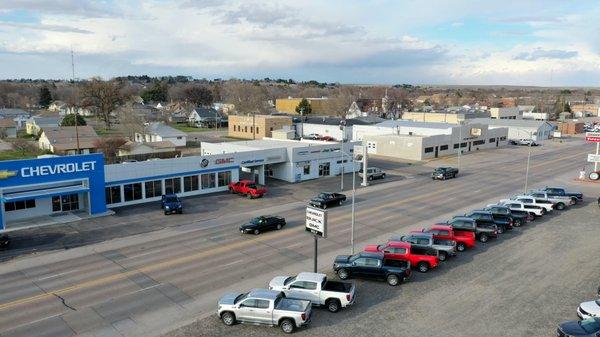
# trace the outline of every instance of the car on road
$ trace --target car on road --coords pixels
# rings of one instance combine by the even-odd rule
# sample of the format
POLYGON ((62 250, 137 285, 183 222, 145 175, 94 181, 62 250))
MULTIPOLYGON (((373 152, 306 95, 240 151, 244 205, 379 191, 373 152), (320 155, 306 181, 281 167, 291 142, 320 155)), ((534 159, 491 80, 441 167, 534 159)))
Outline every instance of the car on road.
POLYGON ((524 202, 508 199, 501 199, 498 204, 508 207, 512 211, 524 211, 536 217, 541 217, 546 213, 544 208, 540 206, 533 205, 522 203, 524 202))
POLYGON ((568 196, 572 198, 575 203, 576 204, 583 201, 583 194, 580 192, 570 192, 563 188, 559 187, 546 187, 540 191, 546 192, 549 196, 568 196))
POLYGON ((446 224, 452 227, 456 231, 463 231, 470 232, 474 233, 476 238, 481 242, 485 243, 491 238, 496 238, 498 235, 498 229, 495 224, 483 223, 471 218, 462 216, 457 216, 452 219, 446 222, 446 224))
POLYGON ((269 283, 269 289, 284 292, 288 297, 307 300, 311 301, 312 305, 324 306, 331 312, 336 312, 353 304, 355 300, 355 284, 347 282, 341 282, 328 280, 326 274, 318 273, 303 272, 295 276, 278 276, 272 279, 269 283))
POLYGON ((539 146, 539 144, 533 140, 531 139, 521 139, 517 141, 517 145, 524 146, 539 146))
POLYGON ((449 167, 439 167, 434 169, 432 173, 432 179, 435 180, 445 180, 451 178, 455 178, 459 171, 457 168, 449 167))
POLYGON ((405 242, 410 243, 412 247, 419 247, 435 249, 438 253, 438 257, 440 261, 446 261, 450 257, 456 256, 456 241, 449 240, 436 238, 435 239, 434 235, 431 233, 418 232, 414 231, 406 235, 397 236, 393 236, 389 241, 401 241, 405 242))
POLYGON ((165 194, 167 195, 162 195, 161 200, 161 207, 163 210, 165 215, 174 213, 181 214, 183 213, 183 205, 181 201, 177 195, 175 194, 165 194))
POLYGON ((527 205, 538 206, 542 207, 544 211, 543 214, 545 214, 554 210, 554 204, 551 202, 547 200, 539 199, 529 196, 520 195, 518 196, 511 197, 512 201, 513 200, 519 201, 527 205))
POLYGON ((342 205, 346 198, 345 194, 338 193, 326 192, 322 192, 317 196, 309 201, 309 205, 316 207, 325 209, 326 208, 337 205, 342 205))
POLYGON ((438 239, 456 241, 456 250, 460 252, 464 251, 468 248, 470 249, 476 247, 476 240, 474 232, 454 230, 453 228, 445 223, 441 224, 437 224, 433 225, 428 228, 423 228, 421 232, 433 234, 434 238, 438 239))
MULTIPOLYGON (((368 168, 367 169, 367 179, 371 181, 377 179, 383 179, 386 177, 386 173, 382 170, 380 168, 374 167, 370 167, 368 168)), ((361 170, 359 173, 359 177, 363 179, 364 174, 365 173, 361 170)))
POLYGON ((363 251, 368 252, 383 252, 386 259, 390 259, 407 261, 420 272, 425 273, 432 268, 436 268, 439 264, 439 259, 437 250, 413 245, 409 243, 401 241, 390 241, 385 244, 375 245, 367 245, 363 251))
POLYGON ((319 137, 319 140, 324 141, 335 141, 335 137, 334 139, 333 137, 326 135, 319 137))
POLYGON ((551 195, 546 192, 540 191, 530 191, 529 195, 536 198, 541 199, 548 200, 554 203, 557 210, 562 210, 571 206, 576 203, 576 199, 568 196, 561 196, 551 195))
POLYGON ((251 233, 257 235, 263 232, 271 230, 279 230, 287 224, 285 218, 278 216, 266 215, 262 215, 254 218, 239 227, 240 232, 244 234, 247 233, 251 233))
POLYGON ((339 255, 334 259, 333 269, 341 280, 345 280, 351 278, 359 278, 385 280, 390 286, 397 286, 402 282, 407 280, 411 275, 410 262, 406 261, 390 259, 386 259, 383 252, 361 252, 354 255, 339 255))
POLYGON ((509 208, 505 206, 497 205, 487 205, 483 210, 491 212, 494 218, 508 219, 512 220, 513 227, 519 227, 528 222, 533 220, 534 216, 524 211, 513 211, 509 208))
POLYGON ((318 134, 313 133, 311 134, 310 134, 304 137, 305 139, 312 140, 318 140, 322 137, 318 134))
POLYGON ((557 329, 556 334, 557 337, 598 337, 600 333, 600 318, 590 318, 579 321, 568 321, 560 324, 557 329))
POLYGON ((237 182, 233 182, 229 183, 228 188, 230 193, 239 194, 243 195, 250 199, 262 197, 267 191, 266 187, 260 185, 253 181, 249 180, 241 180, 237 182))
POLYGON ((286 333, 292 333, 298 328, 309 324, 312 312, 311 302, 306 300, 287 298, 283 292, 261 289, 254 289, 247 293, 230 293, 226 294, 218 300, 218 308, 217 313, 219 317, 225 325, 231 326, 238 322, 243 323, 248 323, 256 325, 278 326, 286 333))
POLYGON ((475 220, 480 224, 487 224, 491 225, 495 224, 498 229, 498 234, 502 234, 509 230, 513 230, 513 222, 512 218, 504 216, 494 216, 493 212, 482 210, 476 210, 464 215, 475 220))
POLYGON ((10 236, 3 234, 1 235, 0 236, 0 249, 5 249, 9 247, 11 242, 10 236))
POLYGON ((584 319, 596 317, 600 317, 600 298, 595 300, 581 303, 579 307, 577 309, 577 315, 580 319, 584 319))

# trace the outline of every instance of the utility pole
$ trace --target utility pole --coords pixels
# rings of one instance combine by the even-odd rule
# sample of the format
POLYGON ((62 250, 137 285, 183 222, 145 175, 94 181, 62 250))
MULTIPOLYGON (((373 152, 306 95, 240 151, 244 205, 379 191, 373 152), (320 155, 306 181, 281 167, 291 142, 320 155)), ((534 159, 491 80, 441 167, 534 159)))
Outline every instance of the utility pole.
MULTIPOLYGON (((80 144, 78 130, 78 116, 77 105, 74 101, 73 103, 74 103, 72 108, 75 116, 75 126, 77 154, 80 154, 81 150, 80 149, 80 144)), ((75 84, 75 74, 74 55, 72 47, 71 50, 71 55, 72 75, 72 79, 73 87, 75 84)))

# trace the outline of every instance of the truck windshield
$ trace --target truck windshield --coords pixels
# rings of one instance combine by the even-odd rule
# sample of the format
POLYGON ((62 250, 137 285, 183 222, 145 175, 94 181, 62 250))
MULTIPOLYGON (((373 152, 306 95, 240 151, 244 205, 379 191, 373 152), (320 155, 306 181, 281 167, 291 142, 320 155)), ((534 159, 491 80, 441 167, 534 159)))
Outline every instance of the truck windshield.
POLYGON ((294 281, 297 278, 295 277, 289 277, 284 281, 284 285, 287 285, 294 281))
POLYGON ((178 201, 179 200, 175 197, 166 197, 165 200, 165 202, 169 203, 173 203, 178 201))
POLYGON ((235 298, 234 303, 236 304, 243 300, 247 297, 248 293, 243 293, 245 294, 242 294, 235 298))

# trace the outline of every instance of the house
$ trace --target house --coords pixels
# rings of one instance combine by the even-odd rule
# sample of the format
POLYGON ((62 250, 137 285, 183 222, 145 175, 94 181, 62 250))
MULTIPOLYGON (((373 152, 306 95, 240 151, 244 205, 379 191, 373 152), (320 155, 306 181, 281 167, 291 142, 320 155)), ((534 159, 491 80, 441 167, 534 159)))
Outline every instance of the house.
POLYGON ((166 109, 168 105, 168 103, 163 101, 164 102, 158 102, 155 106, 156 109, 161 110, 166 109))
POLYGON ((382 105, 382 101, 375 99, 358 99, 351 103, 346 116, 347 119, 353 118, 362 117, 370 115, 374 115, 378 116, 382 114, 383 110, 382 105))
POLYGON ((66 103, 62 101, 57 101, 59 100, 55 101, 54 101, 49 105, 48 110, 49 111, 53 112, 57 112, 61 115, 65 115, 68 107, 66 103))
POLYGON ((51 127, 58 127, 62 121, 62 117, 49 117, 33 116, 27 120, 25 124, 26 128, 26 132, 27 134, 36 136, 40 134, 43 129, 51 127))
POLYGON ((555 127, 546 121, 542 121, 518 119, 497 119, 477 118, 469 120, 469 123, 474 123, 487 124, 490 129, 499 128, 508 128, 508 139, 510 140, 531 139, 535 141, 540 141, 548 139, 551 137, 555 127))
POLYGON ((16 138, 17 134, 17 126, 16 122, 12 119, 0 119, 0 138, 16 138))
POLYGON ((272 131, 284 128, 284 126, 291 128, 292 124, 293 124, 292 117, 288 116, 270 115, 247 115, 249 116, 241 115, 230 115, 228 123, 228 136, 233 138, 254 139, 260 139, 272 136, 272 131))
POLYGON ((80 126, 78 127, 72 126, 66 127, 48 127, 44 128, 38 142, 39 148, 60 155, 87 154, 96 152, 96 142, 100 139, 93 128, 90 126, 80 126))
POLYGON ((186 133, 178 130, 163 123, 158 122, 154 122, 146 125, 144 129, 143 133, 135 133, 135 141, 139 143, 153 142, 166 141, 171 141, 175 146, 180 147, 186 146, 187 137, 186 133))
POLYGON ((93 114, 90 110, 90 109, 79 107, 71 106, 66 108, 64 115, 73 114, 77 113, 78 114, 85 117, 89 117, 93 116, 93 114))
POLYGON ((190 122, 189 121, 188 112, 184 109, 178 109, 178 110, 171 112, 168 117, 168 121, 172 123, 176 123, 181 124, 190 122))
POLYGON ((592 102, 578 101, 569 102, 569 104, 572 112, 577 115, 583 117, 600 116, 600 104, 590 103, 592 102))
POLYGON ((495 108, 490 108, 490 117, 493 119, 521 119, 522 117, 522 113, 520 112, 518 107, 501 107, 503 108, 493 107, 495 108))
POLYGON ((213 108, 218 111, 226 115, 227 115, 235 111, 235 105, 230 103, 222 103, 216 102, 218 103, 213 103, 213 108))
POLYGON ((141 143, 129 141, 117 149, 119 150, 117 152, 118 157, 129 156, 148 155, 160 153, 176 153, 176 146, 170 141, 165 141, 149 142, 141 143))
POLYGON ((26 121, 30 118, 31 114, 28 112, 24 110, 15 108, 0 108, 0 118, 5 119, 12 119, 16 122, 17 128, 18 129, 24 127, 26 121))
POLYGON ((226 125, 227 118, 220 113, 216 110, 212 108, 197 107, 189 114, 188 119, 188 124, 198 127, 211 127, 216 125, 221 126, 226 125))

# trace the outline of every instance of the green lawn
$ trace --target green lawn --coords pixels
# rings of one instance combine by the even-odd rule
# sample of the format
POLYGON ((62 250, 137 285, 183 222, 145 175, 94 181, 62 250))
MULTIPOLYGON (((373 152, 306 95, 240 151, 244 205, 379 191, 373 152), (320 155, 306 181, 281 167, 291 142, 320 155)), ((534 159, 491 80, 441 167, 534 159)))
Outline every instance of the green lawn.
POLYGON ((35 158, 40 153, 30 153, 28 152, 24 154, 20 151, 12 150, 3 150, 5 151, 0 151, 0 161, 7 160, 15 160, 22 159, 35 158))
POLYGON ((206 131, 215 130, 214 128, 202 128, 192 127, 185 124, 168 124, 172 127, 183 132, 189 133, 192 132, 202 132, 206 131))
POLYGON ((123 136, 123 134, 121 130, 115 129, 106 129, 103 127, 98 127, 100 128, 95 128, 95 130, 99 137, 100 136, 123 136))

